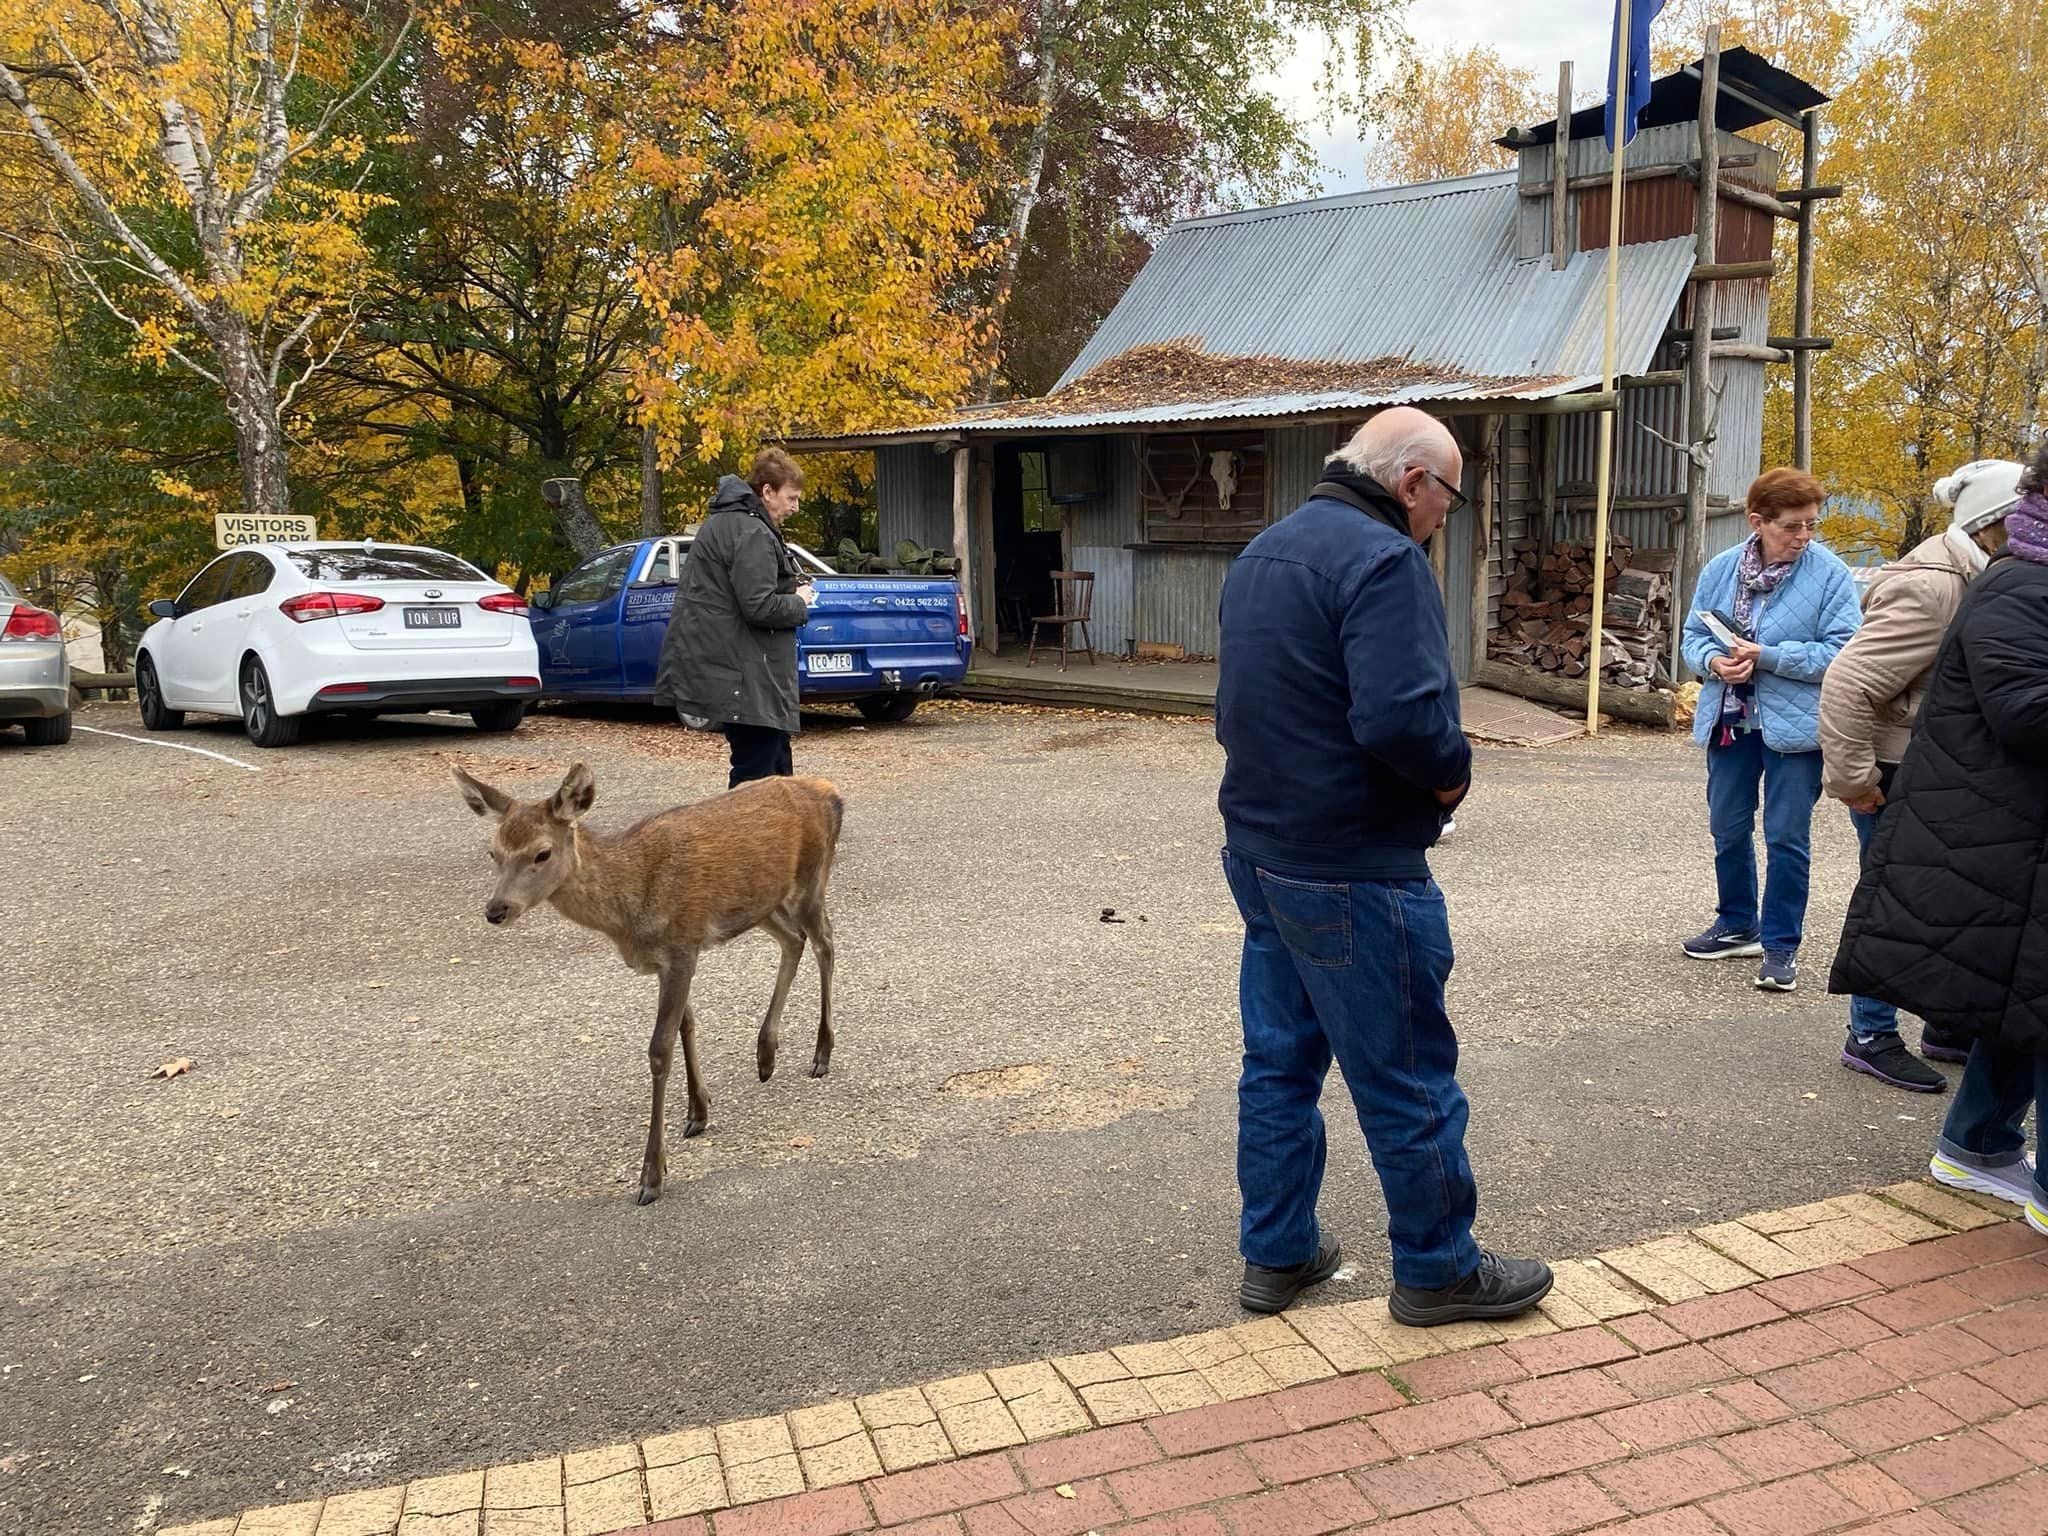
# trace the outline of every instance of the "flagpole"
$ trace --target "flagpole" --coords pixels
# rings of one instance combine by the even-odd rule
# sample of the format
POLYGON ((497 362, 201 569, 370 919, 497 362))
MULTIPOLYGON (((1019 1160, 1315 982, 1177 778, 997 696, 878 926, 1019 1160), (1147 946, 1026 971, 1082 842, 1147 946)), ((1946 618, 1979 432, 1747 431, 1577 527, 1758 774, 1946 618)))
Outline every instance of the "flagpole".
MULTIPOLYGON (((1615 390, 1619 295, 1619 257, 1622 224, 1623 162, 1630 121, 1626 83, 1632 44, 1630 0, 1619 0, 1611 104, 1613 136, 1603 344, 1602 391, 1611 397, 1615 390)), ((1593 575, 1588 658, 1587 733, 1598 735, 1605 591, 1607 574, 1613 450, 1617 405, 1611 405, 1600 414, 1596 477, 1596 525, 1592 559, 1593 575)))

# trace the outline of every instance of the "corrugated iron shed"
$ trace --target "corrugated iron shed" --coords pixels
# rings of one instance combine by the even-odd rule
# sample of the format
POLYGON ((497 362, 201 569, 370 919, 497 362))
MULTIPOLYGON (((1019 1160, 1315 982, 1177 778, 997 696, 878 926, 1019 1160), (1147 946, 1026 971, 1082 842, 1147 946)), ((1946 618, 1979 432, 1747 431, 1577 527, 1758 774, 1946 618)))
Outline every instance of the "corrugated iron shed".
MULTIPOLYGON (((1196 218, 1175 225, 1051 393, 1039 400, 970 408, 926 425, 800 443, 816 447, 1023 432, 1100 431, 1200 421, 1252 421, 1340 415, 1397 403, 1542 399, 1598 387, 1607 252, 1579 252, 1560 272, 1546 258, 1516 259, 1517 176, 1511 171, 1196 218), (1129 360, 1149 350, 1209 363, 1160 372, 1147 391, 1131 383, 1129 360), (1308 388, 1292 365, 1313 365, 1308 388), (1116 390, 1103 386, 1121 368, 1116 390)), ((1618 373, 1646 371, 1695 261, 1690 236, 1622 248, 1618 373)))

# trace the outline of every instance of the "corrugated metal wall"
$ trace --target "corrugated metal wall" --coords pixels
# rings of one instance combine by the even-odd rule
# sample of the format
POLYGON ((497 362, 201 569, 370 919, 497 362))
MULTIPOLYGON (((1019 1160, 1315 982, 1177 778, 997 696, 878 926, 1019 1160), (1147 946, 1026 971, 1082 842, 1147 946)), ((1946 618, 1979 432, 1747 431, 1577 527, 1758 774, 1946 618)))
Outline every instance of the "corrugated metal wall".
MULTIPOLYGON (((1632 182, 1624 195, 1624 242, 1661 237, 1641 231, 1660 228, 1666 234, 1692 232, 1693 187, 1687 180, 1632 182), (1639 225, 1634 208, 1642 207, 1648 222, 1639 225)), ((1697 125, 1682 123, 1643 129, 1627 148, 1625 165, 1681 164, 1698 157, 1697 125)), ((1566 245, 1568 252, 1605 244, 1607 198, 1605 190, 1570 193, 1566 245), (1581 235, 1582 213, 1589 228, 1581 235)), ((1723 156, 1756 154, 1756 165, 1722 172, 1727 180, 1760 189, 1775 189, 1783 158, 1776 151, 1724 130, 1719 136, 1723 156)), ((1548 199, 1521 198, 1516 217, 1516 252, 1526 258, 1550 253, 1548 199)), ((1572 178, 1608 174, 1612 164, 1603 137, 1571 140, 1568 150, 1568 175, 1572 178)), ((1542 145, 1520 152, 1517 179, 1523 185, 1550 185, 1554 145, 1542 145)), ((1717 247, 1746 249, 1755 238, 1750 211, 1724 202, 1721 209, 1729 216, 1728 242, 1717 239, 1717 247)))
POLYGON ((1132 635, 1135 640, 1183 645, 1190 655, 1215 656, 1218 644, 1218 610, 1223 580, 1238 550, 1224 547, 1149 546, 1133 551, 1136 585, 1132 635))
POLYGON ((1498 627, 1499 600, 1505 591, 1508 560, 1516 543, 1530 536, 1540 514, 1539 480, 1540 424, 1527 414, 1505 417, 1495 455, 1493 486, 1494 503, 1493 536, 1489 552, 1488 628, 1498 627))
POLYGON ((891 557, 897 543, 908 538, 927 548, 952 549, 952 458, 922 444, 879 446, 875 451, 878 540, 881 553, 891 557))
POLYGON ((1353 429, 1347 424, 1322 424, 1274 429, 1267 433, 1270 494, 1269 521, 1277 521, 1298 507, 1320 477, 1322 465, 1353 429))
POLYGON ((1130 548, 1141 538, 1139 505, 1141 477, 1135 436, 1121 435, 1106 440, 1104 456, 1111 488, 1108 497, 1074 505, 1071 509, 1071 557, 1075 569, 1095 572, 1092 632, 1097 649, 1106 654, 1123 655, 1127 641, 1135 639, 1133 605, 1133 562, 1130 548))
POLYGON ((1473 563, 1477 513, 1468 505, 1451 517, 1445 526, 1443 536, 1447 538, 1444 604, 1455 673, 1461 682, 1469 678, 1472 664, 1473 563))

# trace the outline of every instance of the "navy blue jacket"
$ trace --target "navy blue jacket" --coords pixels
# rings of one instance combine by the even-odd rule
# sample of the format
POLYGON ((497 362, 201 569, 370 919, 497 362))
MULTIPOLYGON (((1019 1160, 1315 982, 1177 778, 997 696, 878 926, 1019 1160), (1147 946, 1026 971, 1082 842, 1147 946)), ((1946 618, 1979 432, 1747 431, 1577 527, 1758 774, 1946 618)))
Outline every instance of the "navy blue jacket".
POLYGON ((1464 736, 1442 602, 1428 559, 1406 532, 1406 512, 1379 485, 1356 477, 1351 482, 1379 515, 1321 494, 1257 536, 1231 565, 1221 597, 1217 737, 1227 756, 1219 802, 1230 850, 1275 874, 1334 881, 1427 878, 1426 851, 1439 836, 1444 808, 1435 793, 1468 784, 1472 753, 1464 736))

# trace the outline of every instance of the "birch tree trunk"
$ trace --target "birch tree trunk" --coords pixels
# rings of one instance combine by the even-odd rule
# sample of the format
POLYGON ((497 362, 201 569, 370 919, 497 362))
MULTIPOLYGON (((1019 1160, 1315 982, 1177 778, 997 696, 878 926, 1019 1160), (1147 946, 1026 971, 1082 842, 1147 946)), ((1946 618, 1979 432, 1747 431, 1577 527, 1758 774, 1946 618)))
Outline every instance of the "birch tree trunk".
POLYGON ((1008 311, 1031 220, 1041 195, 1044 167, 1048 155, 1053 105, 1058 92, 1057 45, 1058 0, 1039 0, 1037 35, 1038 69, 1036 90, 1037 118, 1028 147, 1023 172, 1017 185, 998 286, 991 310, 988 368, 983 383, 982 398, 985 402, 994 398, 1008 311))

